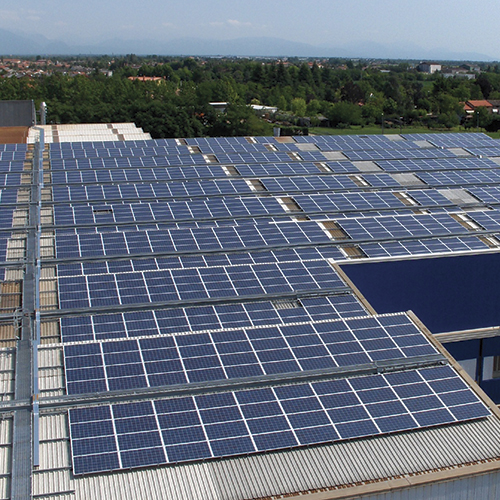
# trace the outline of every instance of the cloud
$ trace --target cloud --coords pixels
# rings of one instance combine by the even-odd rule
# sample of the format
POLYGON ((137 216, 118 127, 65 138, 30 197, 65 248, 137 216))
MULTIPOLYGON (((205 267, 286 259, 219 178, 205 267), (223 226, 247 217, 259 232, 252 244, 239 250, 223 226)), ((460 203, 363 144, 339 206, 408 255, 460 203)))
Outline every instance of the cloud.
POLYGON ((8 10, 0 10, 0 18, 4 21, 19 21, 22 17, 20 13, 16 11, 8 10))
POLYGON ((214 27, 223 27, 225 26, 241 28, 242 27, 253 27, 252 23, 248 22, 244 22, 234 19, 229 19, 225 21, 214 21, 209 23, 209 26, 214 27))
POLYGON ((244 26, 251 27, 252 25, 252 23, 248 22, 242 22, 238 20, 229 19, 225 22, 231 26, 236 27, 240 27, 244 26))
POLYGON ((0 11, 0 21, 2 25, 8 24, 15 25, 21 23, 23 26, 27 23, 40 23, 43 17, 42 18, 41 12, 32 9, 28 9, 10 10, 4 9, 0 11))

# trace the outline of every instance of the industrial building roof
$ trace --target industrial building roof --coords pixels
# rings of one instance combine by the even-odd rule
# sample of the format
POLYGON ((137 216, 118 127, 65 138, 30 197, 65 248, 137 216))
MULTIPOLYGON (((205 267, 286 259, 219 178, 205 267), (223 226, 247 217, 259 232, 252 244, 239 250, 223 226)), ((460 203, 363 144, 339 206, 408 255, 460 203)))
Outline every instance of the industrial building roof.
POLYGON ((315 498, 343 498, 402 490, 496 473, 500 466, 500 412, 411 311, 377 315, 340 267, 346 263, 499 252, 499 142, 481 134, 422 134, 394 136, 344 136, 213 138, 152 140, 128 124, 107 125, 47 126, 30 130, 29 146, 0 148, 2 223, 0 230, 1 280, 0 368, 3 399, 0 403, 0 498, 242 499, 305 495, 315 498))

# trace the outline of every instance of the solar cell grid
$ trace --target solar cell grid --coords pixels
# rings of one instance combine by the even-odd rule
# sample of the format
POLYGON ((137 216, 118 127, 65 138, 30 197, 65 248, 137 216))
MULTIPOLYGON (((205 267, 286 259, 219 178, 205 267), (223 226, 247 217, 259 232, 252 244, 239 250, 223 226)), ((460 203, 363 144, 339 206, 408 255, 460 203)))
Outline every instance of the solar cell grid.
POLYGON ((437 253, 474 252, 490 249, 487 245, 477 238, 472 236, 470 237, 451 238, 441 239, 404 241, 380 243, 363 244, 360 247, 367 256, 371 258, 388 257, 402 255, 427 255, 437 253))
POLYGON ((428 141, 438 147, 463 147, 464 144, 494 144, 496 141, 483 133, 443 133, 439 134, 431 133, 424 133, 422 134, 403 134, 402 136, 407 139, 413 141, 428 141))
POLYGON ((90 274, 83 276, 59 275, 59 304, 62 309, 88 307, 100 307, 136 303, 202 299, 270 294, 279 294, 321 289, 338 289, 344 287, 343 283, 331 266, 326 261, 306 261, 291 263, 274 263, 237 266, 222 268, 176 269, 160 271, 142 271, 130 273, 102 274, 90 274), (134 286, 129 285, 133 280, 134 286))
POLYGON ((173 463, 266 451, 308 445, 312 445, 456 422, 456 420, 482 418, 490 413, 448 366, 356 378, 215 394, 139 403, 125 403, 91 409, 70 409, 70 426, 74 471, 77 475, 101 471, 163 463, 173 463), (95 446, 87 446, 89 434, 96 441, 95 446))
POLYGON ((287 223, 267 225, 252 225, 228 227, 194 228, 148 231, 129 231, 118 233, 103 233, 83 236, 75 235, 56 235, 56 254, 58 258, 85 257, 103 255, 118 255, 156 253, 217 250, 230 250, 273 245, 289 246, 298 244, 317 243, 326 243, 331 240, 315 222, 303 222, 301 223, 287 223))
POLYGON ((427 184, 434 187, 445 185, 462 186, 481 184, 494 184, 500 182, 500 172, 497 170, 469 170, 471 171, 455 170, 457 171, 435 172, 419 172, 419 177, 427 184))
POLYGON ((316 144, 321 150, 326 151, 336 150, 340 151, 380 149, 415 149, 419 147, 413 140, 400 140, 394 141, 382 136, 364 136, 354 135, 352 136, 303 136, 294 138, 297 142, 302 143, 306 142, 316 144))
POLYGON ((349 192, 347 193, 317 194, 307 195, 295 195, 294 199, 304 212, 308 213, 323 212, 342 212, 348 210, 366 210, 391 207, 396 208, 403 208, 405 205, 390 192, 381 192, 377 193, 371 192, 365 192, 353 193, 349 192))
POLYGON ((425 206, 438 206, 443 207, 451 204, 451 201, 436 190, 432 189, 428 189, 426 190, 412 190, 406 193, 412 198, 417 201, 420 205, 425 206))
POLYGON ((196 221, 214 218, 256 217, 264 215, 283 214, 284 210, 277 200, 273 198, 249 198, 218 198, 187 201, 178 201, 151 203, 109 204, 93 207, 81 205, 71 205, 59 204, 54 206, 54 218, 56 226, 107 224, 115 222, 119 224, 139 222, 150 222, 184 220, 196 219, 196 221))
POLYGON ((196 181, 180 182, 165 184, 157 182, 153 184, 138 184, 104 185, 70 186, 62 188, 58 186, 54 187, 55 202, 84 200, 96 202, 102 200, 108 203, 119 200, 152 199, 176 198, 198 196, 207 196, 250 193, 251 189, 244 180, 221 180, 217 181, 205 180, 201 182, 196 181))
POLYGON ((450 234, 455 234, 459 235, 467 232, 467 229, 447 214, 425 214, 423 215, 387 216, 375 218, 373 217, 368 217, 352 219, 339 219, 338 224, 349 234, 352 239, 357 240, 392 238, 398 238, 414 236, 440 236, 450 234))
POLYGON ((458 158, 415 159, 393 160, 378 160, 376 164, 386 171, 395 172, 431 170, 445 170, 468 169, 479 169, 498 168, 498 165, 489 159, 477 158, 458 158))
POLYGON ((482 212, 472 212, 468 215, 472 220, 478 224, 483 228, 489 231, 500 231, 500 210, 490 210, 482 212))
POLYGON ((28 147, 28 145, 23 143, 21 144, 0 144, 0 151, 12 151, 23 152, 27 151, 28 147))
MULTIPOLYGON (((271 328, 248 328, 226 333, 204 333, 148 339, 106 341, 98 344, 67 345, 64 350, 68 394, 87 392, 85 381, 100 386, 105 384, 108 390, 128 389, 214 380, 227 379, 347 366, 436 353, 425 337, 410 321, 405 315, 399 315, 395 321, 406 329, 392 329, 390 333, 377 319, 337 320, 332 322, 277 325, 271 328)), ((129 335, 133 336, 135 331, 140 337, 158 332, 153 312, 144 312, 124 321, 129 335)), ((203 328, 220 328, 215 309, 204 308, 200 310, 184 311, 191 326, 197 318, 191 312, 201 313, 198 317, 203 328)), ((123 329, 123 320, 113 324, 123 329)), ((94 322, 94 330, 103 324, 94 322)), ((91 325, 87 322, 88 331, 91 325)))
POLYGON ((500 187, 494 186, 485 186, 483 187, 468 187, 467 190, 469 192, 474 196, 481 201, 486 204, 498 204, 500 200, 500 187))
POLYGON ((261 180, 267 191, 274 192, 295 192, 331 190, 344 189, 354 189, 358 186, 349 177, 339 176, 321 176, 305 177, 273 178, 265 178, 261 180))
POLYGON ((448 150, 434 149, 414 149, 403 149, 399 150, 395 149, 380 149, 352 151, 345 151, 344 153, 350 161, 372 161, 396 159, 401 159, 418 158, 422 159, 427 158, 451 158, 456 156, 456 154, 448 150))

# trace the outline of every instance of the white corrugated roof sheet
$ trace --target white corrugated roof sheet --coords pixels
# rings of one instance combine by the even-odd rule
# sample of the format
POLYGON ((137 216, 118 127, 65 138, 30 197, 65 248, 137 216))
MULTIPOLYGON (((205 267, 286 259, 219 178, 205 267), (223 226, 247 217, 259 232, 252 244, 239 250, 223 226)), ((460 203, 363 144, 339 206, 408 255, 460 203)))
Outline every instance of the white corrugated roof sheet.
POLYGON ((305 492, 327 488, 345 487, 357 483, 435 471, 473 462, 496 460, 500 455, 500 421, 494 416, 484 420, 418 431, 336 443, 329 445, 238 458, 175 466, 165 466, 74 478, 71 473, 67 424, 65 414, 42 416, 40 420, 41 456, 41 467, 34 477, 34 494, 44 499, 59 492, 74 490, 76 499, 111 500, 129 498, 140 500, 237 500, 268 497, 293 492, 305 492))
POLYGON ((133 123, 117 123, 115 124, 73 124, 51 125, 41 125, 36 128, 31 128, 29 132, 28 143, 34 143, 38 140, 39 134, 38 128, 44 129, 44 139, 46 143, 61 142, 79 142, 102 141, 135 140, 150 140, 151 136, 133 123))

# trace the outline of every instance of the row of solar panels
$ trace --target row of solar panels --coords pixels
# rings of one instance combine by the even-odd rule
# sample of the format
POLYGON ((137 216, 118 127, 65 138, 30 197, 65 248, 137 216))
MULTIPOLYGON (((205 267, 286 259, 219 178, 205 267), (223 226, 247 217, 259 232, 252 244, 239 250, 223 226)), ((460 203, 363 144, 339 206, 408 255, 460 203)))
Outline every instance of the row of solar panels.
MULTIPOLYGON (((349 161, 299 162, 237 164, 231 165, 231 171, 221 165, 194 164, 181 166, 169 165, 168 160, 163 157, 144 157, 140 158, 97 158, 52 160, 52 184, 65 183, 64 173, 59 170, 70 171, 65 175, 74 175, 79 170, 83 170, 82 175, 88 174, 87 170, 97 170, 96 175, 104 175, 97 179, 101 182, 109 182, 105 175, 112 175, 120 168, 126 176, 131 168, 142 173, 145 168, 147 177, 143 180, 164 180, 208 178, 226 178, 229 174, 245 177, 273 177, 333 173, 337 174, 350 173, 360 173, 360 169, 349 161)), ((461 157, 447 158, 413 159, 395 160, 379 160, 375 163, 383 170, 389 172, 448 170, 467 169, 482 169, 499 168, 499 164, 487 158, 461 157)), ((5 169, 15 162, 4 162, 5 169)), ((141 176, 135 180, 142 180, 141 176)))
MULTIPOLYGON (((120 184, 53 186, 54 200, 58 202, 105 201, 111 203, 116 200, 131 201, 138 198, 144 200, 154 198, 159 200, 171 198, 175 199, 235 195, 247 196, 256 193, 252 183, 242 179, 222 179, 218 180, 200 180, 178 181, 166 183, 152 182, 120 184)), ((357 183, 363 182, 361 187, 366 190, 376 188, 407 188, 398 179, 388 174, 364 174, 353 179, 347 176, 332 176, 328 175, 316 176, 265 178, 259 180, 260 194, 268 194, 295 195, 299 193, 316 193, 336 191, 356 191, 361 188, 357 183)), ((476 170, 470 171, 463 170, 444 172, 420 172, 417 177, 430 188, 459 187, 500 184, 500 170, 476 170)))
POLYGON ((26 159, 26 152, 24 151, 0 151, 0 161, 4 162, 23 161, 26 159))
MULTIPOLYGON (((336 238, 328 234, 324 227, 313 221, 285 222, 277 224, 247 224, 239 226, 206 227, 196 228, 181 228, 169 230, 158 230, 107 232, 80 235, 56 233, 56 255, 58 259, 77 259, 81 257, 107 257, 141 254, 145 255, 155 253, 201 253, 213 251, 225 251, 265 249, 270 246, 280 247, 313 246, 332 243, 336 238)), ((466 235, 468 230, 448 213, 424 214, 389 215, 378 217, 344 218, 337 221, 338 225, 352 240, 361 241, 431 237, 435 238, 456 235, 466 235)), ((500 231, 500 212, 496 210, 481 212, 473 212, 468 216, 480 226, 476 230, 500 231)))
MULTIPOLYGON (((151 157, 149 166, 157 162, 161 165, 177 166, 184 165, 201 165, 209 163, 229 164, 238 164, 267 163, 297 161, 327 161, 331 159, 328 151, 323 152, 318 151, 274 152, 218 153, 210 156, 202 155, 172 155, 151 157)), ((367 160, 414 159, 452 158, 457 156, 452 150, 431 149, 380 150, 352 151, 345 151, 340 154, 343 159, 354 161, 367 160)), ((60 159, 115 158, 113 155, 124 150, 69 150, 60 155, 60 159), (102 156, 97 156, 99 151, 102 156)), ((146 157, 141 154, 137 154, 139 158, 146 157)), ((0 159, 16 159, 14 158, 4 158, 0 159)))
MULTIPOLYGON (((110 200, 126 200, 154 198, 160 199, 169 198, 233 195, 248 195, 256 192, 251 182, 240 179, 174 181, 167 183, 146 181, 142 182, 136 179, 128 179, 118 171, 113 174, 113 182, 122 184, 105 185, 81 185, 84 176, 78 175, 73 179, 77 184, 64 186, 59 184, 54 187, 54 202, 72 202, 110 200)), ((363 174, 355 177, 327 175, 315 176, 263 178, 258 182, 264 192, 284 195, 308 192, 335 191, 344 190, 354 191, 360 189, 405 187, 398 179, 388 174, 363 174)), ((415 180, 430 187, 459 187, 500 184, 500 170, 459 170, 442 172, 419 172, 415 180)), ((20 173, 0 174, 0 185, 9 188, 20 187, 24 182, 20 173)), ((98 177, 93 173, 90 176, 95 183, 98 177)), ((15 193, 11 191, 10 200, 15 200, 15 193)), ((143 171, 140 175, 145 176, 143 171)))
POLYGON ((350 294, 337 295, 309 298, 305 297, 299 300, 278 300, 274 302, 267 300, 239 303, 217 304, 205 306, 134 311, 112 314, 73 316, 61 318, 62 342, 103 341, 124 338, 170 335, 182 333, 187 334, 200 331, 254 327, 265 325, 284 325, 301 322, 338 319, 342 317, 360 316, 367 314, 365 308, 354 295, 350 294))
POLYGON ((330 264, 324 260, 275 263, 251 264, 237 266, 182 269, 169 269, 152 271, 120 272, 109 274, 65 275, 58 278, 59 303, 60 309, 67 309, 97 307, 109 307, 142 303, 190 301, 206 299, 216 300, 262 296, 266 294, 284 295, 317 291, 341 291, 346 287, 330 264))
MULTIPOLYGON (((290 385, 276 385, 259 389, 220 392, 213 394, 70 410, 70 427, 74 474, 230 456, 323 443, 445 424, 487 416, 489 412, 477 397, 448 366, 424 369, 400 371, 384 375, 373 375, 290 385)), ((107 388, 127 388, 170 381, 177 386, 186 375, 196 380, 214 376, 214 369, 205 362, 211 356, 194 356, 205 344, 191 344, 190 340, 201 341, 202 335, 189 335, 184 337, 152 339, 134 342, 135 350, 122 350, 125 343, 107 343, 65 347, 66 365, 106 361, 106 377, 84 380, 88 388, 99 388, 99 381, 107 388), (176 345, 175 355, 182 349, 183 368, 177 372, 164 372, 167 355, 163 351, 174 350, 166 344, 176 345), (142 375, 132 375, 135 366, 144 371, 142 375)), ((388 339, 411 339, 413 329, 403 317, 393 317, 384 325, 386 318, 378 320, 384 334, 389 329, 404 334, 388 339)), ((216 355, 217 361, 224 355, 224 375, 238 377, 242 372, 236 369, 242 353, 216 355)), ((257 359, 260 352, 279 359, 273 363, 289 370, 282 350, 265 348, 252 354, 257 359)), ((223 342, 215 344, 220 351, 235 345, 228 338, 232 332, 221 332, 223 342)), ((84 377, 100 374, 98 365, 93 368, 68 370, 71 375, 75 372, 85 373, 84 377)), ((315 366, 320 364, 321 357, 300 358, 299 363, 309 360, 315 366)), ((327 346, 340 350, 345 342, 335 342, 327 346)), ((263 370, 273 362, 267 361, 254 364, 263 370)), ((289 327, 292 340, 294 330, 300 330, 300 326, 289 327)), ((77 386, 68 381, 69 391, 77 386)), ((347 327, 340 335, 352 333, 347 327)), ((127 348, 132 348, 132 341, 126 341, 127 348)), ((314 329, 320 328, 327 323, 314 325, 314 329)), ((366 356, 371 357, 375 351, 367 351, 366 356)), ((258 346, 259 338, 252 341, 258 346)), ((266 337, 262 342, 274 340, 266 337)), ((329 332, 324 336, 337 334, 329 332)))
MULTIPOLYGON (((51 151, 70 149, 117 148, 142 148, 161 147, 180 148, 184 146, 191 146, 221 148, 229 148, 243 146, 251 144, 271 144, 277 146, 283 144, 305 143, 322 145, 327 144, 338 145, 338 149, 377 149, 406 148, 421 147, 414 143, 424 141, 436 147, 495 147, 499 142, 482 133, 462 133, 430 134, 403 134, 399 137, 395 136, 374 135, 366 136, 361 135, 321 136, 296 136, 291 138, 261 137, 220 137, 173 139, 164 139, 133 141, 79 142, 54 143, 49 146, 51 151)), ((6 150, 11 150, 11 145, 7 145, 6 150)))
MULTIPOLYGON (((343 260, 347 258, 334 244, 330 246, 301 248, 291 248, 249 253, 242 250, 241 253, 225 254, 208 254, 170 256, 151 259, 138 258, 129 260, 111 260, 107 262, 89 262, 81 264, 58 264, 58 271, 61 276, 75 274, 89 274, 93 272, 98 272, 102 273, 123 271, 130 272, 147 269, 152 270, 183 268, 238 265, 244 262, 252 263, 267 262, 284 262, 309 259, 328 258, 343 260)), ((430 238, 359 243, 358 249, 362 252, 356 256, 361 257, 429 256, 427 255, 475 251, 485 251, 491 248, 485 241, 475 236, 450 236, 445 238, 434 237, 430 238)), ((92 256, 97 259, 102 258, 102 250, 98 249, 92 256)), ((68 253, 68 258, 75 258, 76 251, 72 248, 68 253)))
POLYGON ((437 354, 436 350, 419 330, 405 316, 391 318, 392 324, 387 327, 381 318, 361 318, 309 323, 299 323, 283 326, 244 328, 236 330, 156 337, 133 340, 112 340, 108 338, 102 342, 65 345, 64 354, 67 394, 73 394, 165 386, 270 375, 345 367, 383 361, 437 354))
POLYGON ((27 144, 0 144, 0 152, 25 152, 29 149, 27 144))
MULTIPOLYGON (((354 136, 312 136, 305 138, 298 138, 254 137, 249 138, 239 137, 209 137, 181 139, 158 139, 139 141, 74 142, 68 143, 56 143, 50 144, 50 152, 66 151, 71 149, 75 150, 106 149, 146 149, 150 151, 154 148, 167 148, 172 150, 186 153, 194 147, 208 151, 219 150, 229 151, 233 150, 256 150, 266 146, 291 150, 298 150, 301 144, 305 142, 323 147, 330 144, 341 149, 408 149, 421 147, 411 139, 399 140, 392 140, 386 136, 381 135, 365 136, 354 136)), ((489 138, 483 135, 483 140, 481 144, 489 138)), ((479 144, 476 140, 474 144, 479 144)))
MULTIPOLYGON (((310 142, 313 147, 306 147, 302 144, 273 142, 265 143, 211 144, 200 143, 194 146, 184 145, 161 145, 158 140, 153 140, 141 147, 127 147, 123 143, 105 144, 92 143, 88 144, 71 144, 71 147, 62 147, 58 144, 51 145, 50 150, 51 159, 74 157, 110 157, 179 155, 236 153, 249 153, 274 151, 291 152, 298 152, 318 150, 323 151, 343 151, 347 152, 361 150, 404 150, 408 155, 410 149, 432 149, 431 144, 427 144, 426 148, 422 148, 414 142, 405 140, 393 141, 388 140, 370 141, 364 141, 369 147, 364 147, 359 143, 337 140, 310 142)), ((492 141, 472 142, 469 144, 478 147, 498 147, 498 142, 492 141)))
MULTIPOLYGON (((140 202, 123 204, 117 203, 95 205, 91 206, 82 204, 69 205, 59 204, 54 206, 54 215, 55 225, 59 227, 79 225, 147 223, 158 224, 171 222, 206 221, 229 218, 232 225, 234 219, 243 219, 251 222, 252 218, 261 217, 276 217, 306 215, 318 215, 318 208, 323 216, 339 213, 336 217, 342 217, 341 211, 357 211, 382 210, 388 208, 396 210, 409 207, 390 192, 385 195, 361 196, 357 194, 349 195, 302 195, 293 197, 295 210, 287 212, 279 198, 269 197, 224 197, 178 201, 140 202)), ((438 207, 439 201, 444 201, 444 206, 450 207, 455 205, 437 191, 410 191, 409 198, 417 201, 410 207, 438 207)), ((493 188, 483 188, 477 195, 488 197, 487 203, 498 203, 498 190, 493 188)), ((471 189, 472 194, 476 193, 476 189, 471 189)), ((360 213, 361 216, 374 215, 360 213)))
MULTIPOLYGON (((98 256, 93 260, 81 263, 58 263, 57 268, 58 276, 62 277, 69 276, 80 276, 93 274, 153 271, 179 269, 204 268, 246 265, 256 265, 264 263, 284 263, 300 261, 324 259, 341 259, 345 257, 337 247, 333 246, 326 247, 286 248, 253 252, 217 253, 212 253, 189 255, 180 255, 143 257, 126 260, 119 258, 115 260, 103 260, 98 256)), ((53 265, 52 261, 47 265, 53 265)))
POLYGON ((70 426, 74 474, 79 474, 224 457, 312 445, 457 422, 467 418, 480 418, 488 415, 488 411, 451 369, 444 367, 381 375, 373 375, 347 380, 337 380, 243 391, 226 392, 202 396, 189 396, 172 399, 120 404, 70 410, 70 426))

